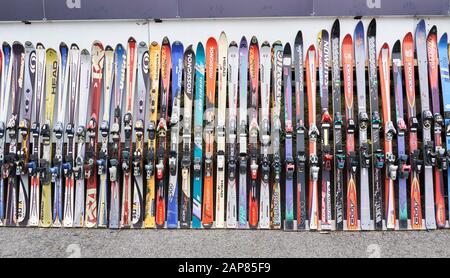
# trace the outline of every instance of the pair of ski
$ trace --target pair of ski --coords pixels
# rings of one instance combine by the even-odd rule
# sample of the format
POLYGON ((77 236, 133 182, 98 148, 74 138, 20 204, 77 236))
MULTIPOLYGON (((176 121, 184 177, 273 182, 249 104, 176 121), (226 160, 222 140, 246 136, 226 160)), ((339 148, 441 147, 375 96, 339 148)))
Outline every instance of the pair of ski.
POLYGON ((260 54, 257 40, 253 36, 249 49, 245 37, 241 40, 240 47, 233 41, 228 47, 226 37, 223 32, 219 39, 219 45, 212 37, 207 41, 206 48, 207 55, 206 62, 203 47, 200 43, 197 48, 196 73, 196 81, 194 127, 194 187, 192 228, 211 228, 213 224, 213 161, 212 157, 213 151, 215 120, 215 114, 214 110, 216 70, 219 66, 218 106, 217 133, 218 138, 216 192, 215 228, 225 228, 225 164, 226 138, 228 138, 228 176, 227 183, 228 191, 226 208, 227 212, 227 228, 247 228, 247 224, 252 228, 258 227, 258 221, 260 228, 269 228, 269 200, 269 179, 270 175, 269 160, 269 141, 270 53, 270 46, 266 41, 262 46, 262 57, 264 66, 260 66, 260 54), (263 164, 262 168, 261 205, 259 206, 257 193, 258 167, 258 96, 260 69, 261 71, 262 101, 263 135, 262 154, 263 164), (248 69, 250 73, 251 91, 251 100, 249 136, 250 146, 250 188, 248 196, 249 210, 247 219, 247 88, 247 75, 248 69), (202 166, 203 150, 202 139, 204 88, 204 75, 206 65, 206 127, 204 195, 202 199, 202 166), (239 116, 239 157, 238 159, 236 146, 238 126, 237 121, 238 81, 240 75, 239 116), (227 84, 229 91, 228 99, 229 105, 229 127, 227 135, 225 131, 226 107, 226 92, 227 84), (239 159, 239 209, 237 202, 237 163, 239 159))

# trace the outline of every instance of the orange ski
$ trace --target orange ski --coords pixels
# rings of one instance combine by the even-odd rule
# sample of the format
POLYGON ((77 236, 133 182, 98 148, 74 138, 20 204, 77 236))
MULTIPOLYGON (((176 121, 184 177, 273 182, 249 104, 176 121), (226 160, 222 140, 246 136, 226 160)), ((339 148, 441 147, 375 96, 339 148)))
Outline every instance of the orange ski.
POLYGON ((206 43, 206 71, 207 75, 206 82, 206 108, 205 115, 206 119, 205 134, 205 166, 204 187, 202 223, 205 228, 211 228, 213 224, 213 215, 214 211, 213 196, 213 173, 214 169, 213 165, 214 145, 215 110, 216 75, 218 48, 217 41, 211 36, 206 43))

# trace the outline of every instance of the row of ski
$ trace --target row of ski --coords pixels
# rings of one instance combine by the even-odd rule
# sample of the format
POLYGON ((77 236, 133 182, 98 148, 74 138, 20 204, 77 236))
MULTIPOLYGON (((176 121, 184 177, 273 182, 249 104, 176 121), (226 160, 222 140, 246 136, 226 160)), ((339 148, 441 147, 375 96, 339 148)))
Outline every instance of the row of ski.
POLYGON ((304 54, 301 30, 297 34, 293 48, 288 44, 262 42, 260 48, 256 38, 228 43, 225 33, 221 33, 218 43, 212 36, 206 43, 184 49, 180 41, 145 44, 130 38, 126 50, 120 43, 114 49, 95 40, 90 53, 74 44, 69 47, 61 42, 58 52, 39 43, 34 47, 32 42, 3 44, 1 53, 0 138, 0 222, 7 226, 145 228, 245 228, 309 230, 433 229, 446 227, 445 183, 450 186, 447 163, 449 157, 442 143, 442 128, 445 128, 446 147, 450 147, 450 90, 447 35, 443 34, 438 44, 435 25, 427 34, 424 20, 418 23, 414 39, 410 32, 390 50, 388 44, 383 44, 376 58, 376 21, 372 20, 368 27, 366 40, 362 21, 357 24, 353 36, 346 34, 341 43, 339 21, 335 20, 330 35, 325 29, 318 33, 317 46, 311 44, 304 54), (416 108, 415 76, 415 52, 417 59, 421 114, 416 108), (393 81, 395 115, 391 115, 391 76, 393 81), (321 120, 316 123, 316 101, 317 87, 321 120), (356 107, 354 100, 354 69, 356 73, 356 107), (425 189, 423 217, 421 188, 425 189), (366 60, 368 75, 368 92, 366 92, 366 60), (422 147, 417 141, 422 133, 422 147), (430 111, 429 88, 432 106, 430 111), (332 112, 329 105, 331 95, 332 112))

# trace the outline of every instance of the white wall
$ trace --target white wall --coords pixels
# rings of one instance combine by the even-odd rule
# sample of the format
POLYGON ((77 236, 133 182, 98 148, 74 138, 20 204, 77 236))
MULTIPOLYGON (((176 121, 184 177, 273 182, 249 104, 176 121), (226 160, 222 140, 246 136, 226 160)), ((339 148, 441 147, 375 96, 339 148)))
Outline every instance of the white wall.
MULTIPOLYGON (((113 21, 67 22, 34 22, 28 25, 21 23, 0 23, 0 41, 7 41, 11 43, 15 40, 24 41, 29 40, 34 43, 41 42, 47 47, 57 48, 60 41, 64 41, 68 44, 74 42, 78 44, 80 48, 86 48, 90 51, 91 43, 95 40, 100 40, 105 45, 109 44, 113 46, 120 42, 125 45, 129 36, 133 36, 139 41, 143 40, 149 42, 154 40, 160 42, 164 36, 168 36, 171 41, 180 40, 186 47, 190 44, 195 44, 199 41, 205 42, 210 35, 218 37, 221 31, 225 31, 229 41, 234 40, 238 42, 242 35, 249 37, 256 35, 260 43, 267 39, 270 43, 280 39, 283 43, 288 41, 292 43, 298 30, 302 30, 305 47, 315 42, 317 34, 321 29, 330 30, 335 18, 325 18, 309 17, 307 18, 278 18, 256 19, 219 19, 197 20, 168 20, 161 23, 149 22, 113 21)), ((377 19, 377 49, 386 41, 392 46, 396 39, 401 39, 409 31, 414 32, 418 19, 413 17, 386 17, 377 19)), ((425 18, 428 30, 434 23, 438 28, 438 38, 443 32, 450 31, 450 21, 448 17, 425 18)), ((340 18, 341 40, 347 32, 352 34, 358 20, 351 18, 340 18)), ((363 19, 365 28, 367 28, 371 18, 363 19)))

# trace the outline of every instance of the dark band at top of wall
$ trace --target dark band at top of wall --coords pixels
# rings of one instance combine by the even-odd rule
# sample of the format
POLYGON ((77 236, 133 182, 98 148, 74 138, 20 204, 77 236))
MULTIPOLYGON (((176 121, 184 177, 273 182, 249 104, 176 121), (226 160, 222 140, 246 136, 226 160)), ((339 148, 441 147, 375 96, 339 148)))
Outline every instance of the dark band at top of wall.
POLYGON ((5 0, 0 9, 0 21, 28 21, 51 20, 82 20, 135 19, 165 19, 188 18, 220 18, 243 17, 289 17, 312 16, 416 16, 449 15, 450 0, 342 0, 210 0, 5 0))

